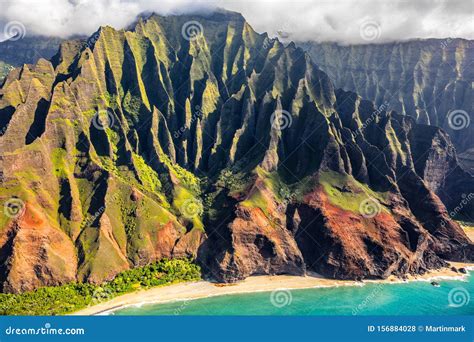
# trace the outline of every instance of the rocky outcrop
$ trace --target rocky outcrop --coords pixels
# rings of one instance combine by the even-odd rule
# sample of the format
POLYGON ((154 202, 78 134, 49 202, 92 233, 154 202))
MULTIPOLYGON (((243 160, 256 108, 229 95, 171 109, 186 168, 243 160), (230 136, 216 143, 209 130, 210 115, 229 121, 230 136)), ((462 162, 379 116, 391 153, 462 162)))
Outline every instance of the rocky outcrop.
POLYGON ((30 203, 26 203, 18 219, 12 222, 3 230, 0 242, 1 246, 0 253, 2 288, 3 292, 18 292, 27 291, 45 285, 51 286, 74 281, 77 267, 77 261, 73 243, 64 232, 57 227, 51 227, 42 213, 34 208, 30 203))
MULTIPOLYGON (((424 155, 443 155, 436 147, 444 144, 447 151, 453 148, 446 135, 438 129, 436 135, 425 134, 425 138, 433 143, 423 147, 418 126, 413 119, 393 113, 378 113, 371 103, 347 92, 339 91, 335 93, 338 112, 329 119, 326 128, 310 128, 310 116, 294 115, 292 125, 284 130, 276 143, 280 169, 278 176, 257 167, 256 176, 249 181, 251 186, 241 186, 238 179, 230 182, 238 187, 226 195, 224 190, 217 190, 220 197, 216 202, 219 207, 232 208, 229 213, 210 220, 209 245, 213 246, 209 253, 201 256, 205 265, 209 265, 208 273, 221 280, 232 281, 247 275, 249 269, 258 275, 265 266, 269 274, 287 273, 296 274, 311 270, 329 277, 348 279, 371 278, 384 278, 391 274, 424 273, 429 269, 447 266, 445 260, 471 260, 474 252, 473 245, 430 187, 429 170, 416 168, 419 149, 424 148, 424 155), (297 133, 298 127, 309 127, 307 131, 322 135, 327 128, 331 133, 327 139, 309 140, 307 147, 320 156, 316 170, 306 168, 297 182, 287 186, 283 175, 294 176, 303 170, 297 163, 281 165, 281 161, 296 153, 302 142, 308 141, 303 133, 291 144, 285 144, 285 138, 297 133), (275 246, 285 246, 290 261, 282 260, 275 246), (293 244, 294 240, 304 262, 295 264, 293 244), (268 264, 261 264, 262 253, 266 253, 268 264), (268 230, 266 239, 261 238, 262 229, 268 230), (256 208, 253 214, 242 208, 256 208), (366 120, 374 113, 378 114, 371 120, 366 120)), ((473 182, 471 177, 464 174, 464 180, 473 182)), ((445 168, 456 173, 457 167, 445 168)))
MULTIPOLYGON (((301 49, 258 35, 239 14, 219 11, 207 16, 152 16, 140 19, 132 29, 120 31, 104 26, 88 41, 66 41, 51 61, 43 60, 11 71, 0 91, 0 132, 1 202, 6 205, 12 201, 21 209, 1 221, 2 280, 4 291, 17 291, 75 280, 99 283, 126 269, 166 257, 196 257, 208 276, 223 282, 235 281, 254 274, 303 274, 310 269, 335 278, 382 277, 422 272, 445 265, 445 260, 473 260, 472 244, 451 217, 438 196, 450 173, 458 169, 456 155, 447 136, 439 130, 419 134, 420 126, 411 118, 391 111, 377 110, 373 103, 347 92, 335 90, 330 80, 301 49), (50 252, 58 248, 57 257, 41 252, 40 238, 31 242, 34 263, 10 263, 17 258, 15 234, 29 227, 23 221, 29 211, 38 213, 46 230, 30 231, 39 238, 47 231, 51 241, 44 242, 50 252), (32 275, 30 265, 41 265, 42 269, 32 275), (58 264, 68 268, 59 274, 58 264), (187 25, 201 24, 189 31, 187 25)), ((461 174, 463 181, 472 181, 471 175, 461 174)))
MULTIPOLYGON (((292 233, 287 229, 285 212, 281 210, 271 189, 266 188, 262 179, 258 178, 241 194, 235 194, 225 200, 231 208, 229 215, 224 218, 220 214, 218 219, 209 223, 209 239, 203 249, 200 259, 210 276, 219 281, 230 282, 243 279, 251 275, 274 274, 284 274, 303 275, 306 269, 304 259, 292 233), (262 207, 257 206, 251 199, 258 196, 262 207), (230 202, 235 202, 231 207, 230 202)), ((222 204, 219 199, 215 204, 219 206, 222 204)))
POLYGON ((12 68, 21 66, 25 64, 32 64, 37 62, 41 58, 50 59, 57 51, 62 39, 54 37, 38 36, 26 37, 13 37, 13 39, 7 40, 0 42, 0 83, 1 85, 4 78, 12 68))

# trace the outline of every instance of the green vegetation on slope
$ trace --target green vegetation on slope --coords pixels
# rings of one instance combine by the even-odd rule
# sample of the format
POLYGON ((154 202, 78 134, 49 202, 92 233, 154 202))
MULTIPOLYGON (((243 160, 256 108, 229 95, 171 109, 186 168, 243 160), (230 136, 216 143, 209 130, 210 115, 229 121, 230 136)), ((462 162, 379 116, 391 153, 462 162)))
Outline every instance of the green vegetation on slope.
MULTIPOLYGON (((359 213, 360 211, 360 205, 369 198, 372 198, 381 203, 385 203, 387 200, 387 194, 373 191, 368 186, 357 181, 352 176, 339 174, 331 171, 329 172, 322 172, 319 179, 320 183, 323 187, 324 191, 328 196, 332 204, 349 211, 359 213)), ((383 207, 381 207, 382 210, 387 210, 383 207)))
POLYGON ((14 67, 2 61, 0 61, 0 84, 3 80, 13 68, 14 67))
POLYGON ((119 273, 112 281, 98 285, 83 283, 77 283, 54 287, 43 287, 33 291, 20 294, 0 294, 0 315, 58 315, 70 313, 84 308, 89 305, 94 305, 111 299, 116 296, 137 290, 184 281, 200 280, 201 276, 200 267, 185 259, 176 259, 170 260, 165 259, 146 266, 136 268, 119 273))

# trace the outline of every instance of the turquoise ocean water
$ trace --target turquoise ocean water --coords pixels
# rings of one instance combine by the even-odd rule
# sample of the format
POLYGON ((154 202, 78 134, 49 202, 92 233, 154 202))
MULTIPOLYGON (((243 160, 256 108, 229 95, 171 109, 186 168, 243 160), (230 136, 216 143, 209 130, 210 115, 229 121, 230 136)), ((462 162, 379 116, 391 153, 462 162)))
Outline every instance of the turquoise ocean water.
POLYGON ((399 284, 367 284, 363 286, 346 286, 327 288, 318 288, 299 290, 283 290, 245 294, 219 296, 187 301, 179 301, 161 304, 145 304, 139 307, 127 307, 113 312, 114 315, 474 315, 474 276, 469 276, 465 281, 455 280, 438 280, 441 286, 435 287, 425 281, 403 283, 399 284))

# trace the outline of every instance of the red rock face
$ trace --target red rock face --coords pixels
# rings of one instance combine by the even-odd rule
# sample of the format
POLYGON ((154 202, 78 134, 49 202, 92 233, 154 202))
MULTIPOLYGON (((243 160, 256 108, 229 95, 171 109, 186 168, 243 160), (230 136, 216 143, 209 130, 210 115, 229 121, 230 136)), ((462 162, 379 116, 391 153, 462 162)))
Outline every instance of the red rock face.
POLYGON ((351 279, 364 278, 385 278, 391 274, 400 275, 408 272, 417 273, 433 268, 444 266, 444 262, 429 250, 431 238, 428 233, 412 216, 407 209, 402 206, 391 208, 396 214, 389 214, 383 211, 370 218, 340 208, 330 203, 326 195, 321 189, 317 189, 315 193, 305 197, 306 201, 294 210, 300 218, 295 231, 295 237, 305 257, 308 269, 335 278, 351 279), (412 237, 413 242, 399 222, 410 222, 416 231, 416 235, 412 237))
POLYGON ((28 291, 41 286, 61 285, 76 280, 77 259, 74 246, 66 234, 57 228, 51 227, 44 216, 37 210, 27 203, 19 219, 2 232, 0 243, 2 252, 0 256, 3 267, 3 292, 19 292, 28 291), (11 250, 5 254, 7 249, 11 250))
POLYGON ((231 250, 223 254, 218 266, 226 272, 217 272, 214 276, 224 281, 233 281, 245 278, 250 275, 273 274, 289 274, 300 275, 304 274, 304 262, 301 254, 295 241, 288 230, 283 226, 275 222, 270 222, 260 208, 247 208, 240 206, 236 209, 236 218, 228 225, 232 236, 231 250))
POLYGON ((206 238, 204 232, 196 230, 192 230, 186 234, 182 235, 174 244, 171 256, 173 257, 180 258, 186 257, 187 258, 192 258, 192 259, 196 258, 198 251, 200 247, 206 238))
MULTIPOLYGON (((258 207, 250 208, 240 202, 235 203, 235 216, 210 233, 208 244, 213 247, 200 257, 205 266, 209 264, 208 275, 221 281, 236 281, 250 275, 265 274, 303 274, 309 270, 335 279, 358 279, 385 278, 391 275, 422 274, 429 270, 447 266, 446 260, 473 260, 472 244, 456 223, 450 221, 438 198, 432 192, 425 188, 431 199, 423 200, 439 210, 439 216, 428 222, 423 220, 418 208, 415 215, 401 195, 393 192, 373 216, 346 209, 334 204, 321 185, 317 185, 300 199, 291 203, 279 203, 263 185, 261 180, 257 179, 257 183, 265 203, 265 211, 258 207), (433 222, 437 222, 437 229, 430 232, 433 222)), ((348 197, 357 195, 359 190, 347 186, 343 189, 348 197)))

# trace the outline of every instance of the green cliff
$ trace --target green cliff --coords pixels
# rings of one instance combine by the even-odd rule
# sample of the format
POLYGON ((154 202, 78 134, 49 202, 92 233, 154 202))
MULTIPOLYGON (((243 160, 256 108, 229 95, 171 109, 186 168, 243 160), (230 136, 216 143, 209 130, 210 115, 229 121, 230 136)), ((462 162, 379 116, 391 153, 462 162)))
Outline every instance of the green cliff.
POLYGON ((472 111, 473 91, 472 84, 474 76, 471 64, 474 57, 474 44, 472 40, 447 38, 449 39, 431 39, 379 44, 351 45, 346 46, 335 43, 324 43, 306 42, 299 45, 308 52, 321 70, 327 73, 337 87, 356 92, 362 97, 374 101, 377 106, 386 105, 388 110, 393 110, 415 117, 417 122, 441 127, 448 133, 459 153, 474 148, 474 129, 472 111), (463 111, 450 115, 455 111, 463 111))

